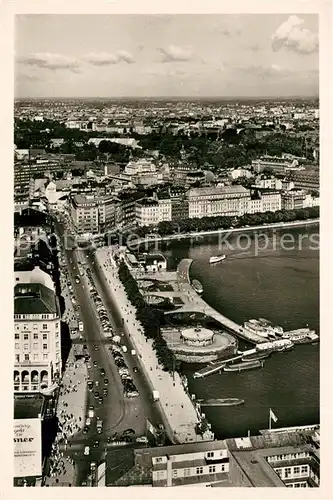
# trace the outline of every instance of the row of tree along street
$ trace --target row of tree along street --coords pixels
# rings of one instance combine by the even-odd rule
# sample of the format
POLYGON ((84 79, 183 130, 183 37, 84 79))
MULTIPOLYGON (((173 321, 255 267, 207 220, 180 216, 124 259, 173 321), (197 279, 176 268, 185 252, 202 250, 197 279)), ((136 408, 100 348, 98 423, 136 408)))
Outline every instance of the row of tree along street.
POLYGON ((141 227, 136 229, 136 234, 140 237, 144 237, 153 232, 161 236, 167 236, 177 234, 186 234, 194 232, 225 230, 235 228, 241 228, 247 226, 253 226, 284 222, 304 221, 318 218, 320 213, 319 206, 293 210, 283 210, 275 212, 269 212, 250 214, 246 214, 240 217, 219 216, 215 217, 207 217, 191 219, 185 219, 177 221, 164 221, 159 223, 157 227, 141 227))
POLYGON ((160 334, 160 327, 163 320, 163 314, 162 312, 147 305, 141 293, 140 292, 136 281, 133 277, 124 261, 120 261, 118 271, 119 277, 124 286, 127 297, 136 310, 136 319, 142 324, 146 338, 153 340, 153 347, 156 353, 159 362, 165 371, 172 372, 179 368, 179 363, 176 361, 172 352, 168 347, 166 342, 160 334))

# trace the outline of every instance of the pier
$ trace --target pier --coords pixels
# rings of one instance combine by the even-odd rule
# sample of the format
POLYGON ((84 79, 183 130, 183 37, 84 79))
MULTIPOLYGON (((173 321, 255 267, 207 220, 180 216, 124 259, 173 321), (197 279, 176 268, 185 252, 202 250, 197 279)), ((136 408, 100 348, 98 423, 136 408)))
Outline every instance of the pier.
POLYGON ((219 313, 205 302, 195 291, 192 286, 189 275, 189 270, 193 260, 191 259, 182 259, 177 268, 177 279, 179 291, 186 299, 186 303, 176 310, 164 312, 167 314, 192 313, 197 313, 199 312, 211 317, 221 325, 226 331, 235 335, 251 343, 256 344, 261 343, 266 341, 263 337, 242 328, 240 325, 219 313))
POLYGON ((244 355, 248 355, 253 354, 258 351, 255 350, 257 349, 252 349, 242 352, 239 351, 237 355, 227 359, 216 362, 211 363, 205 367, 198 371, 193 374, 193 378, 203 378, 214 373, 218 372, 223 369, 226 365, 242 359, 244 355))

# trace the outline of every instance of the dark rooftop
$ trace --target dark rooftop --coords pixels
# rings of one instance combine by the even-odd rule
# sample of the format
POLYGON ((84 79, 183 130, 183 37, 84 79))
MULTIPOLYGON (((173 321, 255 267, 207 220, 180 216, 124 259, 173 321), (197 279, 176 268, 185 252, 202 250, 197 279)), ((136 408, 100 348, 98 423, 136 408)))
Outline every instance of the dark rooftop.
POLYGON ((43 396, 39 395, 32 395, 26 396, 26 395, 22 397, 20 396, 14 396, 14 419, 24 419, 37 418, 39 414, 43 415, 45 400, 43 396))
POLYGON ((56 299, 54 292, 43 285, 38 283, 31 283, 25 284, 17 284, 14 289, 14 314, 54 314, 58 313, 56 299))

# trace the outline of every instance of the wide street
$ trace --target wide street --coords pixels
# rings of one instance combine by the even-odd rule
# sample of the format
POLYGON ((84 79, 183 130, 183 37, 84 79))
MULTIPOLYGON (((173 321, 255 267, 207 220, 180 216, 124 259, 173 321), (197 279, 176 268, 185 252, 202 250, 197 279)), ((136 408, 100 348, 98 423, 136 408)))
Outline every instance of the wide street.
MULTIPOLYGON (((115 314, 115 309, 107 292, 107 284, 103 282, 103 276, 95 269, 91 257, 86 261, 92 271, 96 288, 107 310, 114 333, 122 338, 121 344, 127 346, 128 350, 124 357, 132 377, 140 393, 139 397, 131 399, 124 396, 122 383, 109 348, 111 341, 104 338, 93 301, 89 293, 88 280, 86 272, 80 278, 80 283, 75 283, 75 277, 79 275, 78 262, 81 258, 82 251, 69 249, 71 245, 67 243, 64 250, 69 278, 71 280, 75 296, 80 307, 80 315, 84 327, 82 343, 86 345, 90 358, 88 366, 89 380, 93 381, 94 385, 93 390, 88 392, 86 404, 86 417, 88 417, 88 408, 93 406, 94 417, 87 433, 79 432, 72 439, 64 453, 72 456, 77 463, 78 469, 77 486, 87 479, 92 461, 99 463, 107 450, 114 447, 106 442, 114 433, 121 434, 125 429, 132 428, 135 432, 135 437, 142 436, 146 434, 146 417, 155 425, 161 422, 158 414, 153 405, 148 387, 141 373, 134 373, 133 369, 136 365, 136 358, 131 353, 131 347, 123 332, 121 319, 115 314), (103 397, 102 404, 93 396, 96 391, 101 397, 104 387, 108 390, 107 396, 103 397), (98 435, 96 426, 97 418, 103 420, 103 428, 102 433, 98 435), (85 445, 90 447, 90 455, 83 455, 85 445), (105 369, 105 375, 101 375, 101 369, 105 369)), ((56 223, 56 230, 61 239, 64 231, 62 224, 56 223)))

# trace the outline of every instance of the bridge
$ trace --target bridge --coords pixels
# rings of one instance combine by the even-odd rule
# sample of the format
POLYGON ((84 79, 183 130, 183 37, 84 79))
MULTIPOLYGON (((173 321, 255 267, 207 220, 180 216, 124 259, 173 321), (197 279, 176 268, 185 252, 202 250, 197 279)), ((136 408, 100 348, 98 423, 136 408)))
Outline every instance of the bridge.
POLYGON ((191 259, 182 259, 177 268, 177 279, 179 290, 186 299, 186 303, 178 309, 166 312, 163 314, 198 313, 198 312, 203 313, 207 316, 211 317, 220 324, 226 331, 235 335, 251 343, 256 344, 267 341, 263 337, 244 329, 238 324, 220 313, 207 304, 195 291, 192 286, 189 275, 189 270, 193 260, 191 259))

